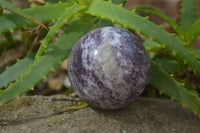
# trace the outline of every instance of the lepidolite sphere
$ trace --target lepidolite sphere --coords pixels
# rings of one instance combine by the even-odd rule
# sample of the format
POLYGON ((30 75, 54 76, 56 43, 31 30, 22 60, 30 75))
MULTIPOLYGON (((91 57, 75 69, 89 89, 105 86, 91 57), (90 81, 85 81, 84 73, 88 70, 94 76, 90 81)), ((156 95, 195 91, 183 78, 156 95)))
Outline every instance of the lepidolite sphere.
POLYGON ((87 102, 90 106, 107 110, 118 109, 126 106, 142 93, 147 83, 148 78, 149 74, 150 64, 144 48, 140 42, 135 35, 124 29, 119 28, 115 27, 104 27, 92 31, 83 36, 74 46, 70 55, 68 71, 70 80, 73 88, 79 96, 87 102))

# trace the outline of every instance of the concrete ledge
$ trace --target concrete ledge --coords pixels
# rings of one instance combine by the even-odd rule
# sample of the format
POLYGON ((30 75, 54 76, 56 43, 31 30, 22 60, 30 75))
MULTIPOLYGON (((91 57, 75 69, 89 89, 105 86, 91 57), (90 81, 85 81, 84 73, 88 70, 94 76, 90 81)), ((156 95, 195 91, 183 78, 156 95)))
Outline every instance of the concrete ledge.
POLYGON ((62 109, 63 107, 70 106, 79 102, 78 100, 72 101, 66 96, 53 96, 49 97, 37 96, 30 97, 24 97, 10 102, 0 107, 0 132, 3 133, 200 133, 200 117, 196 116, 190 111, 186 109, 183 109, 181 105, 175 102, 169 100, 161 99, 139 98, 135 101, 128 107, 121 110, 113 111, 104 111, 90 108, 87 108, 75 111, 68 111, 61 114, 55 114, 56 110, 62 109))

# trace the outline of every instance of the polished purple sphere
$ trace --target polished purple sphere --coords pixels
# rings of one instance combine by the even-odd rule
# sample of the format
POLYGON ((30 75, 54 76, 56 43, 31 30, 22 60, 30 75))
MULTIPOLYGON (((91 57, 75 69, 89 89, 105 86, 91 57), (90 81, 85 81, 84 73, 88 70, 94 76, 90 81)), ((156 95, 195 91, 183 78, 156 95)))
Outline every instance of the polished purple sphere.
POLYGON ((131 102, 138 96, 142 93, 147 83, 148 78, 150 69, 150 64, 149 59, 141 42, 137 39, 135 35, 124 29, 119 28, 115 27, 105 27, 103 28, 95 29, 83 36, 74 46, 71 53, 69 60, 69 68, 68 66, 69 77, 73 88, 79 96, 83 99, 92 107, 104 109, 108 110, 117 109, 127 106, 131 102))

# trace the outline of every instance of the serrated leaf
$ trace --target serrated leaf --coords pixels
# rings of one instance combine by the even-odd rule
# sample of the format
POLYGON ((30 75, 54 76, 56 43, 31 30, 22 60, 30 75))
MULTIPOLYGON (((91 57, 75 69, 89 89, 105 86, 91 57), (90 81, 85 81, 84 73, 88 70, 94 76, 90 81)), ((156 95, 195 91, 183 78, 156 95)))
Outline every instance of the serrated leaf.
POLYGON ((98 28, 104 27, 107 26, 114 26, 114 25, 110 20, 104 19, 100 19, 97 23, 95 27, 98 28))
POLYGON ((194 112, 195 114, 199 114, 200 112, 200 102, 196 97, 196 95, 195 95, 189 91, 182 85, 178 82, 161 68, 159 65, 152 61, 151 62, 151 67, 150 78, 149 83, 153 86, 157 88, 161 92, 168 95, 169 96, 174 100, 178 101, 179 102, 184 106, 188 108, 194 112), (159 81, 158 79, 159 77, 159 81))
POLYGON ((163 69, 168 73, 173 73, 171 74, 178 72, 183 72, 185 69, 186 68, 184 64, 181 64, 175 60, 169 59, 157 59, 159 60, 155 60, 155 62, 161 65, 162 69, 163 69))
POLYGON ((186 35, 186 39, 187 45, 192 45, 194 41, 200 34, 200 19, 198 19, 189 29, 186 35))
POLYGON ((135 8, 137 12, 148 14, 154 15, 155 16, 161 19, 169 24, 176 32, 180 37, 183 41, 184 38, 184 32, 181 27, 177 24, 175 20, 172 19, 166 15, 162 13, 155 11, 147 9, 145 9, 135 8))
POLYGON ((57 40, 47 51, 44 55, 40 57, 36 63, 32 65, 32 67, 11 86, 5 90, 0 93, 0 104, 3 104, 14 98, 16 98, 20 96, 32 88, 40 81, 50 72, 66 58, 69 56, 71 50, 74 43, 82 36, 87 32, 88 32, 90 28, 94 21, 90 21, 83 19, 80 20, 77 20, 71 24, 68 28, 66 33, 62 35, 62 37, 57 40))
MULTIPOLYGON (((70 4, 66 2, 64 3, 52 4, 48 4, 44 6, 38 6, 31 8, 23 10, 22 11, 27 14, 31 16, 45 24, 51 22, 55 21, 57 17, 60 17, 65 10, 65 8, 69 7, 70 5, 70 4)), ((11 13, 9 14, 5 14, 1 16, 0 17, 0 34, 5 32, 17 30, 18 29, 30 27, 35 25, 37 25, 33 23, 24 19, 21 17, 11 13)))
POLYGON ((161 45, 156 42, 150 40, 146 40, 142 43, 146 50, 146 51, 150 51, 148 52, 152 51, 159 50, 163 49, 162 45, 161 45))
POLYGON ((119 5, 119 4, 123 4, 123 5, 128 1, 126 0, 112 0, 112 3, 119 5))
POLYGON ((192 48, 188 48, 189 50, 193 55, 196 59, 200 60, 200 50, 196 48, 190 47, 192 48))
POLYGON ((29 68, 30 64, 32 64, 34 59, 35 53, 31 53, 31 54, 23 59, 22 59, 18 61, 13 65, 8 68, 2 73, 0 75, 0 89, 8 85, 9 83, 14 81, 20 77, 20 74, 22 74, 26 72, 29 68))
POLYGON ((41 42, 41 45, 36 55, 36 57, 34 61, 35 62, 36 62, 38 58, 42 55, 44 51, 47 47, 47 46, 51 40, 54 36, 66 22, 68 22, 69 19, 75 14, 81 10, 85 9, 87 7, 83 6, 79 6, 78 4, 74 4, 74 5, 67 9, 66 10, 61 17, 59 17, 55 24, 51 27, 49 31, 45 37, 41 42))
POLYGON ((187 32, 188 30, 196 20, 197 14, 196 0, 180 0, 182 1, 181 16, 181 25, 184 31, 187 32))
POLYGON ((105 18, 121 24, 128 28, 129 28, 148 37, 153 40, 163 45, 172 52, 174 56, 178 56, 182 61, 183 62, 191 67, 197 74, 200 78, 200 68, 199 70, 200 63, 198 60, 193 57, 183 45, 183 43, 181 42, 175 37, 171 34, 162 29, 160 26, 154 24, 148 20, 136 14, 135 13, 121 7, 105 1, 96 0, 91 3, 91 4, 86 12, 92 15, 93 15, 105 18))
POLYGON ((143 4, 141 5, 137 5, 132 8, 134 9, 138 10, 136 9, 141 9, 145 10, 146 9, 160 12, 161 10, 161 9, 156 7, 152 5, 147 5, 143 4))
POLYGON ((4 0, 0 0, 0 6, 15 14, 24 18, 28 20, 41 26, 46 29, 48 28, 42 23, 36 19, 30 16, 14 6, 8 2, 4 0))

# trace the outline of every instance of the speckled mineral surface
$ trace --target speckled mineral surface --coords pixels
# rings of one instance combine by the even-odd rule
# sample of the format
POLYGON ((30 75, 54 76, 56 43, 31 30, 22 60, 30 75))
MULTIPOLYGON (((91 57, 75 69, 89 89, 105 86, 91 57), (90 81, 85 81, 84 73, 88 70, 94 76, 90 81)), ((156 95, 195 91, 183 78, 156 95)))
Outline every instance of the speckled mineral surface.
POLYGON ((111 109, 117 109, 126 106, 138 96, 141 94, 144 89, 148 79, 149 73, 150 64, 144 48, 138 39, 130 32, 124 29, 113 27, 104 27, 92 31, 83 36, 74 46, 70 56, 69 65, 69 73, 70 79, 72 86, 79 96, 85 100, 89 104, 93 107, 110 110, 111 109))

